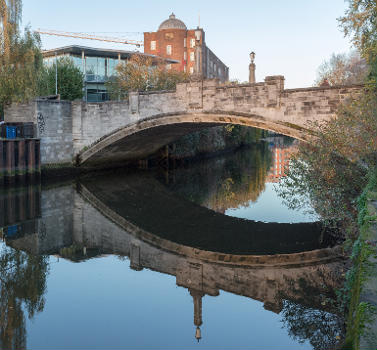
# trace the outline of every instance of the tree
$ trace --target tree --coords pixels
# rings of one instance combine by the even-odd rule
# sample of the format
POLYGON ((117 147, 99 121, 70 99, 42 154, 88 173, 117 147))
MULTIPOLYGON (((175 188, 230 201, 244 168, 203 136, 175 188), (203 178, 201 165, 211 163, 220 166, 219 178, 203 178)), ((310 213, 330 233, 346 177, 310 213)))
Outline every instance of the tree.
POLYGON ((322 310, 318 310, 304 306, 292 301, 285 300, 283 304, 282 317, 283 315, 283 324, 292 338, 302 343, 309 341, 314 350, 336 349, 339 348, 340 339, 344 336, 343 321, 341 316, 322 310))
POLYGON ((54 64, 48 67, 43 67, 40 72, 38 85, 38 95, 51 95, 55 94, 56 88, 56 66, 57 68, 57 91, 63 100, 70 100, 81 99, 83 96, 83 86, 84 76, 80 69, 76 67, 71 59, 67 57, 57 59, 57 60, 54 64))
MULTIPOLYGON (((12 43, 15 36, 17 36, 19 25, 21 20, 22 0, 0 0, 0 52, 2 57, 2 61, 8 59, 10 55, 12 43)), ((1 62, 2 64, 5 62, 1 62)))
POLYGON ((329 60, 322 63, 318 70, 315 85, 320 85, 325 79, 331 85, 338 85, 359 84, 364 82, 369 72, 369 68, 365 59, 361 58, 357 51, 353 51, 348 54, 333 54, 329 60))
POLYGON ((26 329, 25 314, 28 314, 30 319, 43 310, 45 302, 44 296, 46 289, 46 278, 49 270, 48 257, 30 255, 24 252, 5 246, 1 249, 0 256, 0 349, 26 349, 26 329))
POLYGON ((9 54, 1 53, 0 58, 0 115, 5 105, 15 102, 23 102, 35 97, 38 91, 38 77, 43 64, 40 49, 41 44, 39 35, 26 28, 22 36, 18 33, 14 35, 11 44, 11 48, 9 54))
POLYGON ((116 68, 117 73, 107 84, 111 98, 117 99, 126 97, 130 91, 146 91, 167 90, 174 89, 177 83, 188 80, 188 75, 185 73, 167 69, 163 62, 159 62, 155 64, 152 58, 136 54, 135 53, 126 64, 119 64, 116 68))
POLYGON ((39 35, 26 28, 23 34, 20 33, 20 28, 22 4, 22 0, 0 0, 0 115, 1 117, 4 106, 13 102, 25 101, 36 96, 38 88, 37 79, 39 71, 42 66, 42 56, 40 50, 41 44, 39 35))
POLYGON ((352 42, 366 60, 370 66, 370 82, 372 86, 376 87, 377 81, 377 2, 374 0, 348 0, 349 5, 344 16, 339 18, 338 20, 342 28, 345 35, 351 37, 352 42))
MULTIPOLYGON (((377 4, 375 0, 349 0, 349 6, 344 17, 338 19, 346 35, 351 36, 354 44, 369 67, 369 75, 366 80, 368 86, 363 93, 348 100, 339 109, 335 118, 325 123, 312 125, 316 138, 315 145, 301 145, 299 153, 291 165, 280 194, 293 208, 301 205, 297 193, 309 193, 310 202, 324 220, 341 225, 353 240, 357 237, 358 231, 356 199, 360 194, 367 182, 367 173, 377 166, 377 94, 376 90, 377 66, 377 4)), ((319 71, 332 74, 335 80, 347 77, 347 64, 352 61, 352 56, 333 56, 332 60, 319 71)))

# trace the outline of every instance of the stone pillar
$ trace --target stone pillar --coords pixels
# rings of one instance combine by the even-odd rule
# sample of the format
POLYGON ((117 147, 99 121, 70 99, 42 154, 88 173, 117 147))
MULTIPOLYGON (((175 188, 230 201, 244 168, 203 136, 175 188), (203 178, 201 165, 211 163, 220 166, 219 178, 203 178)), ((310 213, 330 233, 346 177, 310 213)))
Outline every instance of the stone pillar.
POLYGON ((276 91, 282 92, 284 89, 284 80, 285 80, 284 76, 283 76, 277 75, 279 76, 266 76, 265 79, 265 83, 268 85, 275 85, 276 87, 276 91))
POLYGON ((195 338, 199 341, 201 338, 201 332, 200 327, 202 324, 202 299, 204 295, 204 293, 198 290, 189 288, 190 295, 193 297, 194 309, 194 324, 196 327, 195 338))
POLYGON ((256 81, 255 74, 256 66, 254 62, 255 57, 255 53, 253 52, 250 53, 250 57, 251 63, 249 65, 249 83, 254 84, 256 81))
POLYGON ((249 66, 249 83, 254 84, 256 82, 255 73, 256 65, 253 63, 252 62, 249 66))

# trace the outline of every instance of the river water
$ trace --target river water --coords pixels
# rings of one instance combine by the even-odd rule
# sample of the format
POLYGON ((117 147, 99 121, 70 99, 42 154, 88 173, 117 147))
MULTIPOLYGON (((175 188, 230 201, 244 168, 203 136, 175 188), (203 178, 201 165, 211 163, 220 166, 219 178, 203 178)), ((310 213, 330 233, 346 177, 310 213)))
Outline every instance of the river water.
POLYGON ((35 185, 0 189, 0 231, 3 239, 0 243, 0 349, 194 349, 332 349, 343 338, 344 318, 338 311, 335 290, 342 286, 344 266, 331 234, 317 222, 318 218, 307 206, 300 211, 290 210, 278 195, 279 184, 296 144, 281 137, 274 137, 249 149, 180 167, 174 170, 159 169, 151 171, 118 171, 50 185, 35 185))

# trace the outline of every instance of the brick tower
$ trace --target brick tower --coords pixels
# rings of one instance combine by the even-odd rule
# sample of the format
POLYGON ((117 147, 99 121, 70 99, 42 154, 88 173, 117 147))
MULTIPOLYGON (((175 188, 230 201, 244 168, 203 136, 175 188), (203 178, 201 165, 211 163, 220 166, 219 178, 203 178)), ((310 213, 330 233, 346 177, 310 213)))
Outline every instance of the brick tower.
POLYGON ((196 51, 196 46, 200 44, 201 58, 201 75, 205 78, 218 78, 222 81, 228 80, 229 71, 227 66, 219 60, 216 56, 205 44, 205 35, 204 30, 200 28, 194 29, 188 29, 183 21, 180 20, 172 13, 167 20, 163 21, 160 25, 157 32, 144 32, 144 53, 151 54, 161 57, 177 60, 180 63, 166 66, 169 69, 175 69, 179 71, 186 72, 193 74, 195 69, 196 51), (195 33, 201 31, 200 39, 198 41, 195 33))

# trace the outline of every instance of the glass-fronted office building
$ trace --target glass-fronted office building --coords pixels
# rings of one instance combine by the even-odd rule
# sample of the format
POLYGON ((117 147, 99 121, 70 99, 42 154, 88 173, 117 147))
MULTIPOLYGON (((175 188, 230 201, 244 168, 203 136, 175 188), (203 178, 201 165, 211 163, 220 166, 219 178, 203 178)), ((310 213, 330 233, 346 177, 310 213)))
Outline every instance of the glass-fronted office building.
MULTIPOLYGON (((84 74, 84 100, 88 102, 99 102, 108 100, 108 95, 105 84, 110 78, 116 74, 116 66, 122 62, 126 62, 134 53, 160 59, 156 56, 132 51, 126 51, 92 48, 73 45, 75 46, 68 46, 45 51, 43 53, 44 63, 51 66, 56 60, 63 56, 71 58, 74 63, 84 74)), ((178 63, 175 60, 163 59, 167 64, 178 63)))

